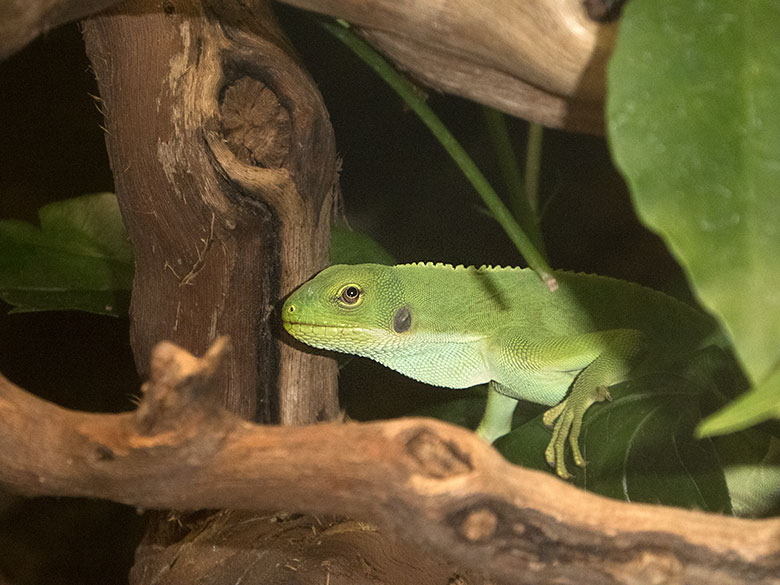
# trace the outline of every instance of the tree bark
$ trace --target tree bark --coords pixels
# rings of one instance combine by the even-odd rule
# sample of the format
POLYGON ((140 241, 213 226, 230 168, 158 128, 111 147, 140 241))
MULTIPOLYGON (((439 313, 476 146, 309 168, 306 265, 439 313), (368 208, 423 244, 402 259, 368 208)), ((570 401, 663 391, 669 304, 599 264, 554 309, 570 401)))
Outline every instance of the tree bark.
POLYGON ((266 3, 254 2, 248 7, 236 1, 134 1, 85 21, 84 36, 100 90, 107 131, 106 140, 121 209, 134 248, 136 264, 131 310, 131 337, 140 375, 148 376, 150 348, 161 339, 170 339, 200 353, 220 334, 229 334, 236 349, 220 383, 226 408, 248 419, 298 424, 331 419, 338 414, 335 364, 333 360, 294 350, 289 344, 274 342, 272 312, 279 299, 327 264, 329 226, 337 172, 335 143, 324 106, 314 84, 301 68, 266 3), (278 380, 279 402, 272 400, 278 380))
POLYGON ((549 126, 597 134, 603 133, 606 66, 615 42, 617 23, 598 23, 589 17, 582 0, 544 0, 476 2, 472 0, 452 0, 445 2, 420 2, 416 0, 282 0, 292 5, 344 19, 360 27, 367 40, 390 57, 400 68, 434 89, 468 98, 516 116, 549 126))
MULTIPOLYGON (((514 0, 427 2, 408 0, 282 0, 287 3, 313 11, 345 19, 361 27, 367 40, 386 53, 399 67, 434 89, 461 96, 489 105, 510 114, 549 126, 592 133, 603 133, 604 69, 613 47, 617 24, 599 23, 589 17, 583 0, 527 0, 519 3, 514 0)), ((12 54, 45 30, 116 4, 117 0, 17 0, 0 6, 0 59, 12 54)), ((175 8, 177 2, 170 1, 162 4, 175 8)))
POLYGON ((4 60, 46 32, 64 24, 78 20, 97 13, 106 8, 119 3, 122 0, 3 0, 0 4, 0 60, 4 60))
MULTIPOLYGON (((84 38, 100 92, 100 102, 105 116, 106 140, 118 198, 136 258, 131 308, 131 340, 140 376, 148 377, 150 349, 161 339, 172 339, 193 351, 203 351, 218 335, 230 335, 236 351, 217 375, 221 404, 244 419, 297 425, 333 419, 339 415, 335 360, 299 351, 280 339, 276 314, 281 298, 326 265, 332 204, 337 191, 337 162, 333 133, 321 97, 279 29, 268 2, 245 3, 232 0, 138 0, 90 18, 84 24, 84 38)), ((186 556, 187 544, 196 535, 170 531, 168 517, 157 517, 142 543, 144 565, 133 570, 134 583, 145 583, 150 567, 164 568, 169 550, 186 556)), ((229 546, 237 528, 215 516, 197 524, 229 546)), ((202 583, 226 578, 197 558, 202 583)), ((188 515, 180 520, 183 526, 194 526, 188 515)), ((268 541, 269 552, 283 543, 268 541)), ((253 556, 257 551, 241 548, 244 555, 253 556)), ((166 583, 183 582, 170 575, 166 583)))
MULTIPOLYGON (((399 539, 413 543, 437 559, 448 559, 478 575, 484 572, 498 582, 515 584, 648 583, 708 584, 780 583, 780 519, 746 520, 695 511, 619 502, 584 492, 550 475, 513 466, 471 432, 434 420, 408 419, 366 424, 327 424, 294 428, 253 425, 221 408, 217 373, 226 346, 221 340, 200 360, 168 343, 159 344, 152 357, 151 380, 143 387, 143 400, 135 413, 100 415, 68 411, 34 397, 0 378, 0 484, 27 495, 104 497, 138 507, 268 509, 325 514, 347 514, 362 521, 371 521, 399 539), (35 432, 41 440, 27 440, 35 432)), ((448 573, 452 583, 476 582, 444 563, 436 571, 406 571, 395 583, 443 583, 448 573), (436 573, 438 581, 419 576, 436 573)), ((214 559, 227 555, 224 532, 198 530, 190 541, 193 552, 214 559)), ((269 521, 269 517, 236 516, 232 524, 219 514, 216 519, 246 540, 246 523, 269 521)), ((375 538, 375 529, 347 523, 342 529, 375 538)), ((308 528, 322 534, 333 528, 326 518, 308 528)), ((318 563, 320 581, 326 583, 327 567, 318 563)), ((391 545, 389 554, 404 553, 404 545, 391 545)), ((276 515, 282 524, 291 518, 276 515)))
POLYGON ((165 547, 158 542, 144 542, 136 552, 136 561, 131 574, 131 582, 158 585, 204 583, 226 584, 245 583, 264 585, 367 585, 492 585, 483 579, 473 577, 440 558, 431 558, 426 550, 398 539, 389 539, 382 530, 370 524, 337 517, 282 513, 258 515, 252 512, 225 510, 205 520, 196 516, 183 519, 181 515, 173 515, 167 524, 173 530, 188 533, 186 544, 180 547, 165 547))

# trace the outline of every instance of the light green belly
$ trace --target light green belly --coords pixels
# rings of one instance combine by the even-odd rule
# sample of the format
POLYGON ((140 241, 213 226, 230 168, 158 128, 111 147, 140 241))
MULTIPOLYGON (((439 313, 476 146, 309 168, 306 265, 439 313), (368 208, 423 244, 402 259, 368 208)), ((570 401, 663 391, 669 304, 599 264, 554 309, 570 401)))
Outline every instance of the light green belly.
POLYGON ((498 382, 502 387, 502 392, 514 398, 547 405, 554 405, 564 397, 578 371, 533 371, 493 364, 487 357, 483 338, 460 342, 432 343, 429 339, 424 350, 417 351, 413 348, 395 348, 391 351, 373 353, 366 356, 411 378, 430 385, 452 388, 467 388, 492 381, 498 382))
POLYGON ((498 369, 494 374, 494 380, 501 385, 501 392, 513 398, 551 406, 556 404, 563 399, 574 380, 578 372, 554 371, 502 371, 498 369))

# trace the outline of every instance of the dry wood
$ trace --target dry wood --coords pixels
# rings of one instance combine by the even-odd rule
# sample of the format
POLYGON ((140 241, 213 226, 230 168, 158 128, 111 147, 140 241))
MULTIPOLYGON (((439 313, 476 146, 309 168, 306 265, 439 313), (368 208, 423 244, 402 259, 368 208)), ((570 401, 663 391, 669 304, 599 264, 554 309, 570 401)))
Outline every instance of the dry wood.
POLYGON ((105 114, 106 140, 120 206, 136 256, 131 313, 131 339, 141 376, 147 376, 149 350, 160 339, 171 339, 194 351, 203 351, 218 334, 230 334, 236 349, 221 382, 227 408, 249 419, 280 420, 288 425, 331 419, 338 415, 335 362, 296 350, 273 337, 272 305, 327 264, 329 225, 337 175, 335 140, 320 95, 277 26, 268 3, 256 2, 180 0, 162 3, 153 0, 128 2, 84 22, 84 37, 100 91, 101 106, 105 114), (304 380, 318 380, 311 392, 299 392, 304 380))
MULTIPOLYGON (((131 339, 139 371, 144 377, 153 366, 149 361, 150 348, 160 339, 171 339, 195 351, 203 351, 219 334, 230 334, 236 349, 218 375, 221 395, 211 398, 245 419, 301 424, 338 417, 336 366, 332 359, 299 351, 277 339, 273 308, 289 292, 326 264, 331 210, 337 188, 337 164, 334 136, 320 95, 275 21, 269 2, 229 0, 137 0, 89 18, 83 26, 87 49, 98 84, 106 129, 106 140, 119 202, 136 257, 131 310, 131 339)), ((144 542, 144 566, 136 569, 134 583, 149 584, 143 568, 165 566, 169 550, 184 556, 196 534, 171 533, 165 519, 151 523, 144 542)), ((238 528, 214 518, 196 529, 213 535, 226 547, 237 546, 250 564, 258 552, 233 541, 238 528)), ((224 582, 226 575, 209 564, 207 556, 196 556, 189 569, 199 574, 198 583, 224 582)), ((191 430, 208 433, 208 422, 194 413, 191 430)), ((166 571, 166 583, 189 583, 193 580, 166 571)), ((182 484, 166 486, 162 477, 155 490, 189 490, 182 484)), ((285 541, 271 542, 265 552, 282 552, 285 541)), ((184 451, 185 460, 198 455, 184 451)))
POLYGON ((419 2, 415 0, 283 0, 292 5, 342 18, 361 27, 367 39, 390 57, 401 68, 435 89, 469 98, 511 114, 550 126, 593 133, 603 133, 603 109, 606 64, 613 48, 617 27, 616 23, 597 23, 589 17, 581 0, 494 0, 487 2, 460 0, 419 2))
MULTIPOLYGON (((602 133, 605 67, 614 43, 616 24, 597 23, 589 18, 582 0, 492 0, 488 3, 466 0, 418 2, 414 0, 282 0, 292 5, 342 18, 361 26, 367 39, 384 52, 402 69, 437 90, 462 96, 497 108, 507 113, 555 127, 594 133, 602 133)), ((0 59, 7 57, 46 30, 116 4, 117 0, 17 0, 0 3, 0 59)), ((169 1, 162 4, 175 8, 177 2, 169 1)))
POLYGON ((487 570, 495 580, 510 583, 682 583, 693 584, 780 583, 780 520, 746 520, 672 508, 621 503, 583 492, 550 475, 513 466, 469 431, 427 419, 406 419, 373 424, 327 424, 293 428, 258 426, 242 420, 220 407, 217 371, 225 349, 221 339, 199 360, 168 342, 158 345, 151 360, 151 379, 144 385, 142 402, 134 413, 107 415, 72 412, 40 400, 0 378, 0 483, 25 495, 74 495, 107 498, 139 507, 270 509, 346 515, 377 523, 391 533, 478 572, 487 570))
POLYGON ((0 0, 0 61, 5 59, 48 31, 62 25, 97 13, 106 8, 119 3, 122 0, 0 0))
POLYGON ((290 513, 262 514, 244 511, 225 510, 211 516, 189 515, 184 521, 181 514, 167 514, 166 525, 173 531, 186 532, 187 537, 182 544, 167 545, 147 539, 138 547, 130 579, 131 583, 162 585, 184 584, 215 585, 242 583, 265 585, 472 585, 494 585, 483 578, 469 574, 414 544, 390 538, 385 532, 370 524, 341 518, 290 513))

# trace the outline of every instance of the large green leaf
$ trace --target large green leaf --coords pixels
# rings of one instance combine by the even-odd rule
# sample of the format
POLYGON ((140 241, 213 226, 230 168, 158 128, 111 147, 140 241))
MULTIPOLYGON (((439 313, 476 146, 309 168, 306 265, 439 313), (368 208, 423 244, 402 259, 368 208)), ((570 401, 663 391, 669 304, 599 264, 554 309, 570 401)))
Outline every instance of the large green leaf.
MULTIPOLYGON (((732 396, 736 388, 744 387, 745 382, 727 354, 712 347, 693 355, 689 360, 654 373, 640 375, 628 383, 611 388, 612 402, 594 405, 585 416, 581 442, 588 464, 585 469, 578 469, 569 461, 569 468, 575 475, 574 482, 584 489, 619 499, 699 508, 748 516, 763 516, 780 510, 780 429, 770 428, 753 429, 714 439, 697 440, 692 432, 702 415, 732 396)), ((552 433, 542 424, 541 416, 548 407, 521 401, 515 412, 511 433, 497 440, 495 446, 513 463, 554 473, 544 460, 544 452, 552 433)), ((473 389, 443 394, 448 400, 409 413, 418 416, 430 416, 472 429, 477 427, 485 406, 486 385, 473 389)))
MULTIPOLYGON (((776 0, 700 0, 696 2, 659 2, 655 0, 633 0, 625 6, 617 46, 609 68, 608 132, 615 159, 628 181, 639 217, 652 229, 662 236, 685 270, 700 301, 720 319, 751 382, 765 389, 757 398, 775 406, 780 403, 780 384, 770 383, 780 361, 780 136, 780 5, 776 0)), ((737 410, 752 406, 744 403, 737 410)))
POLYGON ((780 514, 780 439, 763 429, 752 428, 741 432, 714 438, 716 449, 725 474, 734 512, 742 516, 766 516, 780 514))
POLYGON ((780 418, 780 371, 776 371, 773 375, 746 394, 739 397, 731 404, 705 420, 699 429, 699 433, 704 436, 725 433, 742 429, 749 425, 759 423, 770 417, 780 418))
POLYGON ((115 316, 127 314, 133 272, 133 256, 115 197, 112 193, 100 193, 49 204, 39 210, 40 228, 19 220, 0 220, 0 298, 12 305, 15 312, 73 309, 115 316))
MULTIPOLYGON (((574 482, 582 488, 613 498, 725 512, 732 510, 725 478, 712 440, 694 440, 693 431, 700 419, 698 385, 680 379, 678 375, 671 373, 645 376, 611 389, 613 401, 593 406, 585 416, 579 443, 588 464, 584 469, 577 468, 569 461, 568 468, 575 474, 574 482)), ((548 469, 543 454, 551 435, 541 422, 541 417, 536 417, 495 442, 496 448, 512 462, 540 469, 548 469)))

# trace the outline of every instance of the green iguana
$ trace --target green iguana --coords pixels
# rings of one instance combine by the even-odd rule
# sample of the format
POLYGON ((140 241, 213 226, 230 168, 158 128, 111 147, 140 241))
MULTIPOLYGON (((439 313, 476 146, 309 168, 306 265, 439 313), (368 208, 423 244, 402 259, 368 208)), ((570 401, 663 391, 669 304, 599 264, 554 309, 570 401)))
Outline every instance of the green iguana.
POLYGON ((709 344, 719 331, 715 321, 674 298, 639 285, 607 277, 556 271, 559 289, 551 293, 530 269, 457 266, 423 263, 393 266, 371 264, 331 266, 293 292, 282 308, 283 325, 292 336, 313 347, 367 357, 416 380, 438 386, 460 389, 489 382, 488 403, 477 433, 491 442, 510 431, 513 412, 519 399, 551 406, 542 419, 554 430, 544 456, 560 477, 569 478, 564 458, 567 441, 578 467, 585 464, 578 442, 583 415, 592 404, 610 398, 607 387, 624 380, 640 362, 671 362, 709 344))

